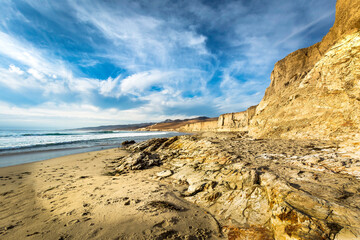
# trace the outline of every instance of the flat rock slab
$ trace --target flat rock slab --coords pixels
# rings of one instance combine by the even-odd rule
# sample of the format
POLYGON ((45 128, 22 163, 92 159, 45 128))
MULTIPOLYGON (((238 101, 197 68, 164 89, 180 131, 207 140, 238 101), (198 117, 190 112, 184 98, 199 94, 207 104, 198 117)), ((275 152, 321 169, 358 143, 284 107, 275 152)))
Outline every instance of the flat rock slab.
POLYGON ((172 175, 174 173, 170 170, 166 170, 156 173, 156 176, 166 178, 164 177, 168 177, 172 175))

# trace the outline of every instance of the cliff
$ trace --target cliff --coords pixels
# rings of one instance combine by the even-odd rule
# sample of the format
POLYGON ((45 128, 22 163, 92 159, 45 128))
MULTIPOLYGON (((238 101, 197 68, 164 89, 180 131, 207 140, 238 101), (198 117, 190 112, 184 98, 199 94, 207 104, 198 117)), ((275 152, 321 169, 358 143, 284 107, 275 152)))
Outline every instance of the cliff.
POLYGON ((217 131, 218 121, 217 119, 212 119, 212 120, 197 122, 193 123, 189 123, 179 129, 179 131, 191 132, 192 131, 196 132, 199 131, 217 131))
POLYGON ((218 121, 218 126, 217 131, 234 131, 247 132, 249 127, 250 121, 254 115, 256 110, 256 106, 251 107, 245 111, 241 112, 224 114, 220 115, 218 121))
POLYGON ((285 58, 276 63, 271 76, 271 84, 267 89, 264 97, 258 106, 255 115, 251 121, 249 128, 251 135, 258 137, 300 138, 345 139, 352 138, 354 134, 359 131, 360 103, 360 71, 360 33, 359 29, 360 23, 360 1, 338 0, 336 10, 336 20, 333 26, 321 42, 310 47, 293 52, 285 58))
POLYGON ((181 119, 171 120, 169 119, 163 122, 156 123, 146 127, 135 129, 138 131, 199 131, 196 129, 203 129, 200 131, 210 131, 215 130, 216 126, 211 122, 217 122, 218 118, 198 117, 197 118, 189 119, 185 119, 179 120, 181 119), (192 127, 187 127, 190 126, 192 127))
POLYGON ((194 123, 189 123, 184 126, 177 129, 178 131, 193 132, 213 131, 224 132, 248 132, 249 125, 250 121, 254 115, 256 110, 256 106, 253 106, 246 110, 242 112, 228 113, 220 115, 218 118, 214 118, 206 121, 202 121, 194 123))
MULTIPOLYGON (((246 111, 238 113, 224 114, 219 117, 217 131, 248 131, 250 136, 257 138, 298 138, 321 139, 335 139, 342 140, 359 138, 360 116, 360 12, 360 1, 344 0, 338 0, 336 7, 336 19, 334 25, 322 41, 310 47, 298 50, 276 63, 271 75, 271 84, 267 89, 263 98, 258 106, 250 108, 246 111)), ((190 124, 187 129, 193 129, 190 124)))

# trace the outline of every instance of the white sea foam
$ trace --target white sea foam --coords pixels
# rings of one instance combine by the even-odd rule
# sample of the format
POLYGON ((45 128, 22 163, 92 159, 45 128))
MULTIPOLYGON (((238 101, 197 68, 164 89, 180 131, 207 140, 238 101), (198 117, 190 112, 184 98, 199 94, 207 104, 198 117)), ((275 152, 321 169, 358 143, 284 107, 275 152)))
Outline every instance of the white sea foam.
POLYGON ((106 140, 113 139, 112 143, 117 140, 120 141, 126 139, 138 137, 143 137, 148 138, 151 136, 155 137, 168 134, 168 132, 140 132, 118 131, 110 131, 90 132, 78 131, 74 132, 64 131, 60 131, 56 132, 52 131, 0 131, 0 150, 10 149, 25 148, 23 147, 29 148, 39 146, 54 145, 59 144, 66 144, 84 142, 88 142, 91 146, 91 142, 97 141, 97 144, 106 144, 106 140))

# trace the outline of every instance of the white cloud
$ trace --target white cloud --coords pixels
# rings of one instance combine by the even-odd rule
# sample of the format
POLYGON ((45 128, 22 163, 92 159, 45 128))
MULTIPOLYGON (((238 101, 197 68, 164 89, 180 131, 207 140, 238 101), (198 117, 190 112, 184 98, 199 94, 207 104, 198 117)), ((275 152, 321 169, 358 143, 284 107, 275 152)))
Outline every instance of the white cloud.
POLYGON ((37 70, 32 68, 29 68, 27 72, 33 76, 35 78, 41 81, 41 82, 45 82, 46 80, 44 79, 44 75, 37 70))
POLYGON ((60 72, 65 69, 63 62, 55 59, 51 57, 45 57, 46 53, 44 51, 34 48, 31 43, 27 42, 28 41, 18 39, 6 33, 0 31, 0 45, 2 46, 0 49, 0 54, 21 63, 38 72, 47 75, 55 73, 60 72))
POLYGON ((84 93, 85 94, 89 93, 94 90, 98 89, 99 84, 99 80, 95 79, 87 78, 70 78, 69 80, 68 78, 67 84, 69 88, 72 92, 84 93))
POLYGON ((306 4, 302 1, 274 0, 274 2, 254 1, 248 3, 243 1, 208 2, 198 0, 188 1, 170 1, 154 0, 150 3, 130 0, 116 1, 81 0, 73 1, 68 0, 59 2, 28 1, 27 5, 39 12, 46 24, 31 21, 31 14, 18 10, 16 1, 7 1, 1 5, 4 13, 0 18, 0 90, 11 88, 19 93, 40 92, 42 101, 56 101, 52 103, 44 103, 27 109, 2 105, 8 112, 9 117, 12 110, 25 119, 46 119, 46 113, 53 121, 61 124, 61 119, 69 122, 71 118, 85 122, 92 121, 100 124, 121 121, 146 121, 166 118, 196 116, 196 110, 210 109, 218 113, 242 110, 258 102, 269 83, 269 75, 274 63, 286 54, 309 42, 297 37, 303 35, 327 17, 330 3, 322 8, 315 8, 307 6, 319 6, 331 0, 311 1, 306 4), (28 35, 16 35, 12 29, 14 22, 21 21, 25 27, 37 29, 41 34, 30 38, 44 37, 44 41, 31 42, 25 39, 28 35), (137 107, 125 111, 110 107, 129 108, 123 101, 137 107), (66 38, 64 42, 52 42, 62 36, 66 31, 66 38), (91 78, 92 73, 102 79, 91 78), (56 19, 56 32, 52 22, 56 19), (109 98, 116 98, 111 105, 109 98), (45 36, 52 31, 53 37, 45 36), (66 11, 66 18, 62 13, 66 11))
POLYGON ((10 66, 9 64, 9 70, 11 73, 15 73, 19 75, 20 75, 24 74, 24 70, 23 72, 19 67, 14 66, 16 65, 11 64, 10 66))
MULTIPOLYGON (((118 110, 113 108, 109 109, 104 109, 88 104, 60 104, 52 102, 48 102, 38 106, 26 108, 14 106, 4 102, 0 102, 0 125, 5 126, 23 126, 30 125, 34 127, 44 127, 69 128, 89 126, 97 126, 103 124, 128 124, 130 119, 134 122, 143 122, 160 121, 170 117, 166 115, 155 115, 147 111, 146 107, 141 107, 137 109, 123 110, 118 110)), ((171 116, 177 118, 184 118, 187 116, 179 114, 171 116)))
POLYGON ((149 71, 137 73, 130 76, 122 80, 120 85, 120 89, 123 94, 127 94, 129 93, 138 95, 139 94, 143 91, 150 87, 150 86, 163 83, 170 80, 169 78, 174 74, 171 72, 162 72, 158 70, 151 70, 153 71, 149 71))
POLYGON ((108 97, 113 96, 117 96, 120 94, 117 90, 117 93, 116 90, 118 86, 121 75, 120 75, 114 79, 110 77, 106 80, 100 82, 99 85, 100 85, 99 92, 102 95, 108 97))
POLYGON ((99 80, 90 78, 78 78, 74 76, 71 70, 72 66, 67 63, 52 56, 50 52, 44 49, 39 49, 32 46, 33 45, 25 40, 18 39, 6 33, 0 31, 0 45, 3 46, 0 50, 0 54, 20 63, 29 69, 25 72, 13 64, 9 66, 8 72, 17 74, 17 77, 10 75, 0 68, 0 82, 13 89, 38 89, 43 91, 44 95, 48 95, 52 93, 59 94, 70 92, 75 92, 84 95, 83 98, 88 94, 99 87, 99 80))
POLYGON ((287 42, 292 38, 301 33, 307 30, 317 24, 321 21, 329 17, 335 13, 335 10, 333 10, 328 12, 308 23, 303 26, 295 27, 292 32, 287 36, 283 38, 274 44, 274 47, 278 47, 278 46, 287 42))
MULTIPOLYGON (((144 71, 148 71, 149 69, 173 66, 187 62, 195 63, 200 59, 192 57, 195 55, 211 55, 206 46, 206 36, 200 34, 195 30, 180 21, 168 21, 160 17, 157 17, 148 12, 137 9, 136 5, 131 2, 123 2, 115 4, 104 4, 97 1, 85 2, 87 3, 70 1, 69 3, 76 12, 76 16, 80 21, 91 24, 96 27, 113 46, 105 46, 103 50, 105 52, 102 56, 111 59, 120 66, 132 71, 134 73, 144 71), (182 54, 182 60, 175 57, 177 53, 182 54)), ((204 62, 204 59, 199 60, 204 62)))
POLYGON ((10 89, 14 89, 14 90, 22 88, 25 86, 30 86, 33 84, 28 84, 28 81, 22 81, 22 80, 16 72, 9 71, 9 69, 1 68, 0 69, 0 81, 1 85, 4 85, 10 88, 10 89))
POLYGON ((237 72, 236 68, 232 68, 235 71, 229 71, 230 69, 225 70, 220 86, 220 90, 224 93, 215 102, 222 102, 218 107, 221 112, 225 113, 227 112, 242 111, 251 106, 256 105, 259 103, 263 96, 264 91, 268 85, 256 79, 249 79, 245 82, 241 82, 231 75, 237 72))

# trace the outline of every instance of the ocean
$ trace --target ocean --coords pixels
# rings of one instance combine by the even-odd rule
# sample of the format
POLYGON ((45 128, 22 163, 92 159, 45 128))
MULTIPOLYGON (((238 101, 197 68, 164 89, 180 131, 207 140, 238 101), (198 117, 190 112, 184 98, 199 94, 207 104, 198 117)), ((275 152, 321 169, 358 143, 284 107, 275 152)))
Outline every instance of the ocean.
POLYGON ((132 131, 73 131, 69 130, 57 131, 29 130, 0 130, 0 167, 4 167, 49 159, 72 154, 81 153, 119 147, 123 141, 128 140, 143 141, 151 138, 168 137, 179 135, 184 135, 184 133, 170 132, 154 132, 132 131))

